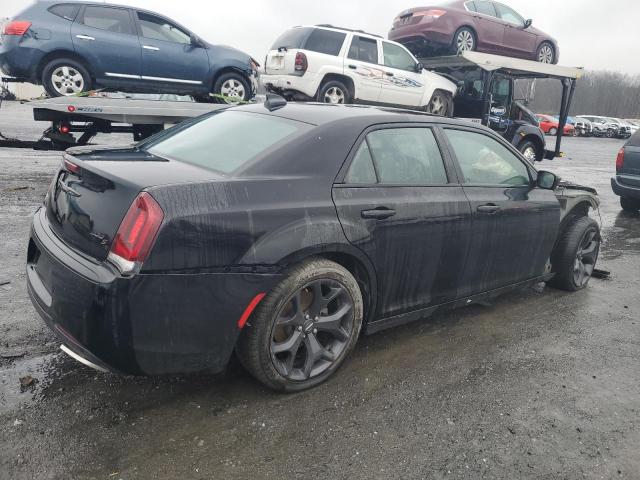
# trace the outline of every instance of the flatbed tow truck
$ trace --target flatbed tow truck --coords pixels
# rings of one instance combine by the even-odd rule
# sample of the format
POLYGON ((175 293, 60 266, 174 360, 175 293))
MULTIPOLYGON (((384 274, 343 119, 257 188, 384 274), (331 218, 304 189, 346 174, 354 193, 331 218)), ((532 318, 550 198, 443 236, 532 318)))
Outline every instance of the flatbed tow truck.
POLYGON ((548 159, 562 156, 561 147, 562 135, 577 82, 584 72, 583 68, 574 68, 470 51, 466 51, 454 56, 418 59, 426 69, 436 72, 448 78, 458 85, 458 91, 454 99, 454 116, 481 123, 498 132, 524 154, 530 161, 548 159), (534 113, 527 108, 525 102, 515 99, 516 81, 537 79, 557 79, 563 89, 558 116, 559 126, 554 148, 550 150, 546 148, 545 134, 540 130, 534 113))

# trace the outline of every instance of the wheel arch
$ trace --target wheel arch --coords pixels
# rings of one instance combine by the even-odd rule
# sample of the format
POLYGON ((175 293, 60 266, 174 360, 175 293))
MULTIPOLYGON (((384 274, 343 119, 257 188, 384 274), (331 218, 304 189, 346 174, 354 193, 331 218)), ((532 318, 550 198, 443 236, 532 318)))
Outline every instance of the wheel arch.
POLYGON ((37 79, 41 84, 45 66, 51 61, 57 58, 68 58, 78 62, 87 70, 93 82, 96 82, 96 76, 88 61, 85 58, 74 51, 65 49, 56 49, 43 56, 36 69, 37 79))
POLYGON ((239 67, 235 66, 225 66, 214 72, 211 79, 209 83, 209 87, 212 92, 214 87, 217 80, 223 75, 229 73, 236 73, 244 77, 248 83, 251 88, 251 80, 249 76, 246 71, 239 67))
POLYGON ((340 265, 349 271, 354 277, 358 283, 363 297, 364 312, 363 313, 363 326, 373 319, 376 311, 377 291, 377 279, 374 267, 368 258, 361 251, 351 245, 334 244, 311 247, 299 250, 289 255, 280 262, 286 268, 296 265, 312 258, 323 258, 334 262, 340 265))
POLYGON ((316 91, 315 97, 317 98, 319 92, 322 87, 326 83, 330 81, 335 80, 343 82, 348 89, 353 102, 356 97, 355 82, 348 76, 343 74, 337 73, 326 73, 322 78, 320 82, 316 91))

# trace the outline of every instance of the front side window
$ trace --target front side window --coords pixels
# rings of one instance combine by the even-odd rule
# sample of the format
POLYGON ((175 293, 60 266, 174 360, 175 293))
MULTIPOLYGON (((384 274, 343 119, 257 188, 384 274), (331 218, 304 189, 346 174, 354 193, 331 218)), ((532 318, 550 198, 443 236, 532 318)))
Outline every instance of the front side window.
POLYGON ((160 17, 143 12, 137 12, 138 19, 142 34, 142 36, 145 38, 176 43, 189 44, 191 43, 191 37, 189 33, 184 31, 168 21, 160 17))
POLYGON ((376 40, 365 37, 354 36, 348 54, 348 58, 362 61, 368 63, 378 64, 378 48, 376 40))
POLYGON ((378 182, 382 184, 436 185, 443 185, 449 183, 442 158, 434 134, 430 128, 419 127, 417 128, 397 128, 378 130, 368 134, 366 140, 375 169, 378 182))
POLYGON ((83 24, 90 27, 115 33, 128 34, 133 34, 133 27, 129 11, 125 9, 87 5, 85 9, 83 17, 83 24))
POLYGON ((384 65, 388 67, 411 71, 415 71, 416 63, 415 59, 406 51, 402 48, 396 45, 387 42, 383 42, 384 65))
POLYGON ((512 9, 502 4, 496 3, 495 5, 498 15, 502 20, 506 22, 520 27, 524 26, 524 19, 516 12, 512 9))
POLYGON ((453 149, 464 177, 464 183, 469 184, 522 186, 530 184, 529 172, 525 164, 514 154, 496 140, 486 135, 469 131, 446 129, 446 134, 453 149))
POLYGON ((306 128, 306 124, 273 116, 234 111, 222 111, 205 117, 184 128, 177 127, 175 131, 171 131, 139 146, 143 150, 159 157, 183 162, 225 173, 230 173, 251 161, 268 150, 286 141, 286 139, 306 128))
POLYGON ((496 12, 493 3, 489 1, 483 0, 475 0, 474 3, 476 7, 476 11, 479 13, 494 17, 496 17, 496 12))
POLYGON ((330 55, 337 56, 339 53, 346 37, 346 33, 337 32, 329 30, 315 29, 310 35, 307 40, 304 48, 307 50, 330 55))

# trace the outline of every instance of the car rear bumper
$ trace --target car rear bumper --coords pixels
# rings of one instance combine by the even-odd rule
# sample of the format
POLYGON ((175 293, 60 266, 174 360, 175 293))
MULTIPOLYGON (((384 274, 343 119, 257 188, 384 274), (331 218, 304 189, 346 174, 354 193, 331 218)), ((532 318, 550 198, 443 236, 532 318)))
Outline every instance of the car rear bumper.
POLYGON ((617 175, 616 177, 611 178, 611 184, 613 192, 617 195, 621 197, 640 200, 640 178, 621 175, 617 175))
POLYGON ((218 372, 225 370, 240 331, 236 323, 257 293, 268 292, 282 276, 277 274, 229 273, 140 274, 125 278, 110 264, 96 261, 73 250, 55 236, 49 227, 43 208, 34 215, 28 252, 27 267, 28 292, 35 308, 64 346, 74 354, 102 369, 129 374, 163 374, 207 370, 218 372))
POLYGON ((311 75, 301 76, 281 74, 261 74, 260 81, 267 91, 286 94, 293 94, 298 93, 303 95, 307 99, 315 98, 318 87, 317 83, 314 82, 311 75))
POLYGON ((18 42, 20 37, 3 35, 0 45, 0 70, 7 76, 13 77, 30 81, 38 84, 40 80, 37 76, 37 68, 44 55, 41 50, 22 45, 18 42))
POLYGON ((428 44, 447 45, 451 45, 453 41, 453 36, 456 28, 448 25, 447 23, 441 20, 435 21, 424 21, 410 25, 403 25, 393 28, 388 35, 389 39, 404 44, 408 43, 421 42, 428 44))

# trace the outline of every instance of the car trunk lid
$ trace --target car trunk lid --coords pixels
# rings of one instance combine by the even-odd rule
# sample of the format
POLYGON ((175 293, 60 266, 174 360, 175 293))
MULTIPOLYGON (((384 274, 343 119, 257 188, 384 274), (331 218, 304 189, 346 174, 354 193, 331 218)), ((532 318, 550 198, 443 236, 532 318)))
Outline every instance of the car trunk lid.
POLYGON ((54 233, 71 247, 100 261, 107 257, 114 237, 127 211, 138 194, 146 188, 157 185, 199 181, 223 178, 218 174, 198 167, 164 159, 134 148, 111 150, 107 153, 99 149, 78 151, 64 155, 63 163, 55 176, 45 200, 47 217, 54 233))

